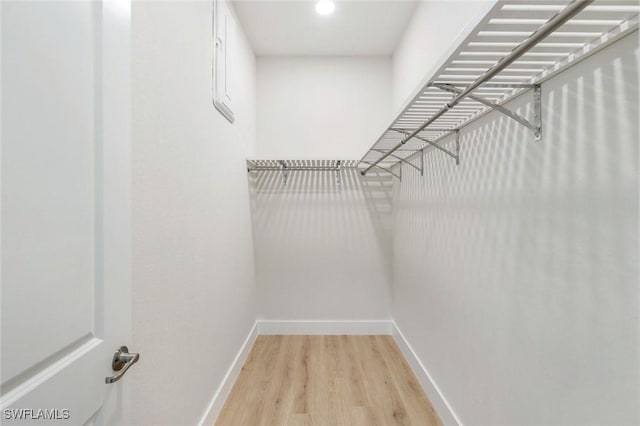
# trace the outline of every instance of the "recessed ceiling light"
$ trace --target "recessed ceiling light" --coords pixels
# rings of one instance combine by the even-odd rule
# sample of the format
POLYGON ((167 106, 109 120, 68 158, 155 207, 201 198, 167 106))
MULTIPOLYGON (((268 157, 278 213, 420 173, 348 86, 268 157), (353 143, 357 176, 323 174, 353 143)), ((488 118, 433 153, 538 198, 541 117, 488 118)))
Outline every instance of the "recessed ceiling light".
POLYGON ((323 15, 329 15, 334 12, 335 8, 335 5, 333 1, 329 0, 319 0, 316 4, 315 9, 318 14, 323 15))

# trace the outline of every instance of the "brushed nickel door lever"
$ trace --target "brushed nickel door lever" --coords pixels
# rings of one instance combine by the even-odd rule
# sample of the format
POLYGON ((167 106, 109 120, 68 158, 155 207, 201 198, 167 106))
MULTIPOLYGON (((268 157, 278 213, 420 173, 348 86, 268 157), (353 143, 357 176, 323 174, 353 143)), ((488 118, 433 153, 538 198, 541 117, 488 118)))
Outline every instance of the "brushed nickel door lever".
POLYGON ((137 353, 129 353, 127 346, 120 346, 114 354, 112 361, 112 369, 118 373, 114 375, 109 377, 105 377, 105 383, 108 384, 113 383, 119 381, 132 365, 138 362, 141 356, 137 353))

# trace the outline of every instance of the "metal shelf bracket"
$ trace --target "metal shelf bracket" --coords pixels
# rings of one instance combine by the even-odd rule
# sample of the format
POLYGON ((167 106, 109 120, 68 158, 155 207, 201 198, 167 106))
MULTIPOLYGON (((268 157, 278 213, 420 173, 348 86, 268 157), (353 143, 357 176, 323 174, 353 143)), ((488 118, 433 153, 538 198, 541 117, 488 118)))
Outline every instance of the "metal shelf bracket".
MULTIPOLYGON (((541 85, 533 85, 533 102, 534 116, 533 123, 524 117, 500 104, 495 103, 476 95, 470 94, 466 96, 473 100, 491 108, 496 111, 501 113, 514 120, 531 130, 533 133, 536 141, 540 141, 542 137, 541 110, 541 85)), ((457 95, 463 92, 464 90, 449 84, 435 83, 431 85, 437 88, 457 95)))
MULTIPOLYGON (((371 167, 375 168, 390 174, 391 175, 401 181, 403 179, 402 178, 401 174, 397 174, 385 167, 376 164, 371 167)), ((365 161, 361 161, 361 163, 370 165, 373 163, 365 161)), ((361 173, 363 177, 365 175, 361 173)))
MULTIPOLYGON (((389 156, 392 157, 398 160, 399 160, 400 163, 404 163, 417 170, 421 172, 422 175, 423 171, 422 165, 421 168, 417 166, 403 158, 393 154, 389 156)), ((386 151, 382 149, 375 149, 373 150, 384 154, 386 151)))
MULTIPOLYGON (((459 152, 452 152, 431 140, 417 135, 412 137, 428 144, 433 147, 441 151, 455 160, 457 165, 459 165, 459 152)), ((392 128, 393 131, 403 134, 407 136, 405 141, 409 141, 411 132, 403 130, 397 129, 392 128)), ((394 155, 390 153, 386 155, 393 157, 397 159, 404 160, 399 157, 394 155)), ((386 154, 387 151, 373 149, 371 150, 381 152, 386 154)), ((453 131, 457 132, 458 130, 454 129, 453 131)), ((393 149, 388 151, 393 152, 393 149)))
POLYGON ((281 160, 279 160, 278 163, 280 164, 282 180, 283 180, 283 185, 287 185, 288 176, 289 172, 287 169, 287 166, 285 162, 281 160))
POLYGON ((535 84, 533 90, 533 100, 534 116, 533 123, 537 130, 533 133, 536 141, 542 141, 542 90, 540 84, 535 84))
POLYGON ((459 165, 460 163, 460 131, 461 130, 457 129, 455 131, 455 138, 456 158, 456 165, 459 165))

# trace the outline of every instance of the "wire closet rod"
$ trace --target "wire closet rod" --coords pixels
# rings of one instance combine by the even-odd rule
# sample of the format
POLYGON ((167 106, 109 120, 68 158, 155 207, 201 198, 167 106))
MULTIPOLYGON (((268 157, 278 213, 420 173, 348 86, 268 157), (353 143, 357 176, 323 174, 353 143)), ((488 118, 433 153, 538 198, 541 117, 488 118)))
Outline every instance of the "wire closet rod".
POLYGON ((528 38, 521 43, 508 55, 504 57, 446 104, 428 120, 410 133, 400 142, 376 160, 368 165, 361 173, 363 176, 379 163, 388 157, 410 140, 415 137, 427 127, 455 106, 462 100, 470 95, 478 87, 492 78, 526 53, 538 43, 581 11, 595 0, 573 0, 568 6, 555 15, 539 28, 528 38))

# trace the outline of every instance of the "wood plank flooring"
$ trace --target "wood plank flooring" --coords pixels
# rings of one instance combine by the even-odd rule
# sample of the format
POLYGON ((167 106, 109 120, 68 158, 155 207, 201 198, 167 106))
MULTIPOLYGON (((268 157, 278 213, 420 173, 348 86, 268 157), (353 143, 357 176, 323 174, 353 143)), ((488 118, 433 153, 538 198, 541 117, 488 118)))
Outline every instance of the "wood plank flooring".
POLYGON ((359 426, 408 425, 441 426, 440 420, 392 337, 380 336, 259 336, 216 422, 216 426, 257 426, 261 425, 290 426, 359 426))

